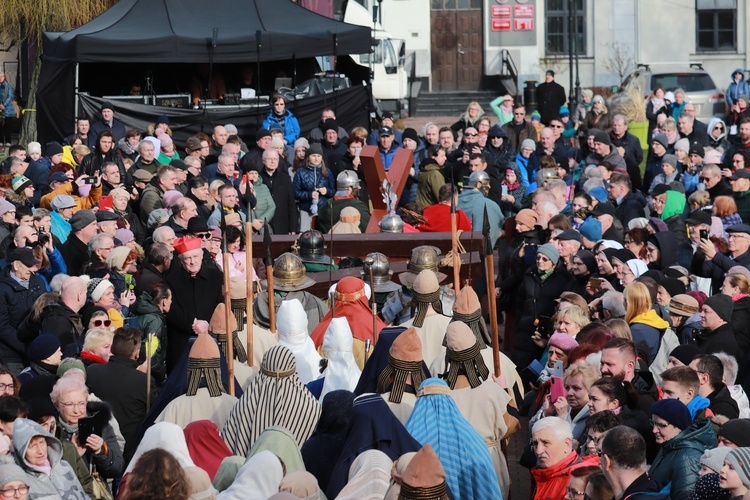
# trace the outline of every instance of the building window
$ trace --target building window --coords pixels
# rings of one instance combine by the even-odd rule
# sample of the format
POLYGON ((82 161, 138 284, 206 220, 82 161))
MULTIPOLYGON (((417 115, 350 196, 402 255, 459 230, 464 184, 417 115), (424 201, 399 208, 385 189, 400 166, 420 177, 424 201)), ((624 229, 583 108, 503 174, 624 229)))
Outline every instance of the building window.
POLYGON ((586 0, 573 0, 575 12, 570 12, 569 5, 569 0, 549 0, 545 1, 546 13, 546 55, 569 55, 569 38, 570 34, 569 17, 575 14, 576 34, 575 42, 577 46, 573 49, 579 54, 587 54, 586 31, 586 0))
POLYGON ((735 52, 737 48, 737 32, 736 25, 737 9, 736 0, 697 0, 696 7, 697 51, 730 51, 735 52))

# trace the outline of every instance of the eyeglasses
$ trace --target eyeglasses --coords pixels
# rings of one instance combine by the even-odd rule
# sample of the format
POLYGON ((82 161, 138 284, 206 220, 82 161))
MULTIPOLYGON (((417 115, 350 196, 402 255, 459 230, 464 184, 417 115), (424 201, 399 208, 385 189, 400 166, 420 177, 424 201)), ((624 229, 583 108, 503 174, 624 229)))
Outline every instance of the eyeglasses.
POLYGON ((747 235, 740 233, 730 233, 728 236, 729 239, 747 239, 748 237, 747 235))
POLYGON ((724 131, 725 130, 724 127, 720 126, 716 126, 715 128, 714 126, 714 130, 724 131))
POLYGON ((550 262, 550 259, 547 257, 543 255, 537 255, 536 258, 537 261, 546 262, 550 262))
POLYGON ((85 409, 87 404, 87 402, 83 401, 85 402, 71 403, 61 403, 62 406, 68 410, 75 408, 81 409, 85 409))
POLYGON ((655 426, 662 430, 673 424, 666 422, 668 423, 663 423, 655 422, 652 418, 649 422, 652 428, 655 426))
POLYGON ((30 489, 26 485, 16 488, 8 488, 0 490, 3 497, 11 498, 15 496, 17 493, 21 495, 26 495, 30 489))
POLYGON ((700 180, 704 182, 709 181, 713 178, 711 177, 699 177, 699 181, 700 180))
POLYGON ((108 327, 111 325, 112 321, 108 319, 106 320, 94 320, 93 323, 94 327, 98 328, 103 326, 108 327))
POLYGON ((478 136, 478 133, 465 133, 464 135, 466 136, 473 137, 478 136))
POLYGON ((6 384, 0 383, 0 394, 8 389, 14 390, 14 384, 6 384))

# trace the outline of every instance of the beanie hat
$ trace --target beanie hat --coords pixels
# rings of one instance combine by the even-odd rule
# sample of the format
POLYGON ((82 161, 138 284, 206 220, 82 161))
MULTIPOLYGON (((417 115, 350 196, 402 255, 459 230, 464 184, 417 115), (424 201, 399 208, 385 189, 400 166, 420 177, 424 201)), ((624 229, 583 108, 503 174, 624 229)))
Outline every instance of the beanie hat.
POLYGON ((536 145, 534 140, 532 139, 526 139, 522 141, 520 150, 522 150, 526 148, 529 148, 533 150, 536 150, 536 145))
POLYGON ((575 338, 573 336, 563 333, 554 333, 549 340, 548 345, 557 347, 564 351, 566 355, 570 353, 573 349, 579 345, 575 338))
POLYGON ((402 139, 411 139, 418 143, 419 139, 417 131, 413 128, 406 128, 402 133, 402 139))
POLYGON ((581 235, 590 241, 595 242, 599 241, 602 236, 602 226, 601 222, 597 219, 593 217, 588 217, 582 225, 580 226, 579 231, 581 235))
POLYGON ((689 317, 698 312, 700 307, 698 301, 691 296, 684 293, 672 295, 669 305, 669 312, 676 315, 689 317))
POLYGON ((570 113, 569 109, 565 106, 561 106, 559 111, 559 115, 562 117, 569 116, 570 114, 570 113))
POLYGON ((271 145, 272 148, 283 147, 285 147, 284 139, 278 136, 272 138, 271 145))
MULTIPOLYGON (((488 133, 488 137, 491 138, 507 138, 507 134, 505 132, 499 124, 495 124, 489 129, 488 133)), ((523 141, 526 142, 526 140, 523 141)))
POLYGON ((669 293, 670 297, 685 293, 685 285, 679 280, 675 278, 665 278, 659 282, 660 287, 661 286, 669 293))
POLYGON ((603 187, 597 186, 598 187, 591 188, 588 192, 589 195, 597 199, 601 204, 607 201, 609 196, 607 192, 603 187))
POLYGON ((651 413, 660 417, 681 430, 684 430, 692 424, 692 419, 689 411, 685 405, 678 399, 663 399, 654 403, 651 409, 651 413))
POLYGON ((270 137, 272 136, 271 131, 267 129, 262 128, 257 130, 255 136, 256 142, 265 137, 270 137))
POLYGON ((162 149, 173 145, 173 141, 171 137, 165 132, 161 129, 158 129, 156 133, 156 137, 161 141, 161 147, 162 149))
POLYGON ((538 110, 534 110, 531 114, 531 117, 532 121, 536 119, 537 121, 541 121, 541 115, 539 111, 538 110))
POLYGON ((110 253, 106 260, 107 265, 114 270, 119 270, 124 271, 124 266, 126 261, 132 250, 126 246, 120 246, 113 249, 110 253))
POLYGON ((314 143, 308 148, 307 155, 309 156, 313 154, 317 154, 322 155, 322 146, 318 143, 314 143))
POLYGON ((35 153, 40 154, 42 153, 41 144, 38 142, 32 141, 34 142, 29 142, 26 149, 29 155, 35 153))
POLYGON ((91 298, 93 302, 98 302, 104 294, 109 287, 115 288, 114 286, 109 280, 100 278, 93 278, 88 281, 87 288, 88 294, 91 298))
POLYGON ((558 265, 557 264, 560 258, 558 249, 553 245, 549 243, 543 245, 538 248, 537 253, 540 253, 550 259, 554 265, 558 265))
POLYGON ((746 104, 750 105, 750 96, 747 95, 749 94, 744 93, 739 95, 737 100, 741 100, 740 99, 744 100, 746 104))
POLYGON ((667 154, 663 156, 661 163, 664 164, 668 164, 674 168, 676 168, 677 163, 677 159, 675 155, 667 154))
POLYGON ((733 304, 732 300, 729 296, 722 294, 716 294, 707 298, 704 305, 710 307, 720 318, 726 322, 730 322, 733 310, 733 304))
POLYGON ((20 194, 26 188, 33 185, 29 179, 23 175, 19 175, 12 180, 12 189, 16 194, 20 194))
POLYGON ((30 361, 41 361, 46 359, 53 355, 61 346, 58 339, 55 335, 46 333, 48 334, 42 334, 38 336, 32 341, 27 350, 27 356, 30 361))
POLYGON ((533 228, 537 223, 538 219, 538 214, 534 211, 530 209, 523 209, 516 215, 515 220, 517 223, 521 223, 529 227, 529 228, 533 228))
POLYGON ((8 463, 6 464, 0 465, 0 488, 13 481, 18 481, 28 485, 28 477, 21 467, 13 463, 8 463))
POLYGON ((164 114, 160 114, 156 119, 155 124, 158 125, 163 123, 168 125, 170 122, 169 123, 169 118, 164 114))
POLYGON ((108 101, 104 101, 100 106, 100 111, 102 111, 106 109, 114 110, 114 108, 112 103, 108 101))
POLYGON ((722 437, 739 447, 750 447, 750 420, 746 419, 731 419, 721 426, 717 434, 717 438, 722 437))
POLYGON ((705 466, 717 473, 719 473, 724 464, 727 454, 731 452, 733 448, 724 446, 706 450, 701 457, 700 464, 705 466))
MULTIPOLYGON (((675 348, 670 352, 669 356, 677 359, 687 367, 690 363, 695 357, 703 352, 697 345, 693 344, 683 344, 685 345, 680 345, 675 348)), ((670 310, 671 313, 671 307, 670 310)))
POLYGON ((690 144, 689 139, 685 138, 682 138, 675 142, 674 146, 673 146, 675 150, 679 150, 688 153, 690 149, 690 144))
MULTIPOLYGON (((69 370, 74 369, 78 369, 83 372, 84 382, 86 379, 86 365, 80 359, 68 357, 62 360, 56 371, 56 375, 58 379, 64 376, 69 370)), ((92 310, 97 310, 107 312, 102 308, 97 306, 93 306, 87 309, 92 310)), ((88 321, 83 321, 83 324, 88 325, 88 321)), ((90 316, 89 319, 90 322, 90 316)))
POLYGON ((299 148, 309 149, 310 145, 307 139, 303 137, 297 139, 294 144, 294 150, 296 150, 299 148))
POLYGON ((337 132, 338 133, 339 126, 338 125, 337 121, 334 119, 328 118, 323 124, 322 130, 325 132, 329 130, 333 130, 337 132))
POLYGON ((722 164, 722 153, 717 150, 710 150, 705 152, 703 159, 703 163, 706 165, 713 164, 722 164))
POLYGON ((115 238, 119 240, 124 245, 131 241, 134 237, 134 233, 130 230, 125 228, 120 228, 115 231, 115 238))
POLYGON ((731 464, 745 487, 750 487, 750 449, 745 447, 746 448, 739 448, 733 449, 726 455, 725 460, 731 464))
POLYGON ((410 374, 412 386, 417 389, 425 378, 422 368, 422 344, 416 329, 412 327, 398 335, 389 349, 389 357, 388 364, 379 375, 377 385, 377 392, 381 394, 389 391, 388 385, 391 378, 393 379, 390 391, 389 401, 396 403, 401 402, 407 378, 410 374))
POLYGON ((598 142, 607 145, 611 145, 611 141, 608 133, 602 130, 598 130, 594 135, 594 142, 598 142))
POLYGON ((668 148, 669 142, 669 141, 666 135, 661 133, 659 134, 655 134, 652 139, 651 143, 657 142, 661 145, 666 149, 668 148))
POLYGON ((51 157, 57 154, 62 154, 63 152, 63 147, 58 142, 54 141, 53 142, 47 143, 46 146, 47 152, 47 156, 51 157))

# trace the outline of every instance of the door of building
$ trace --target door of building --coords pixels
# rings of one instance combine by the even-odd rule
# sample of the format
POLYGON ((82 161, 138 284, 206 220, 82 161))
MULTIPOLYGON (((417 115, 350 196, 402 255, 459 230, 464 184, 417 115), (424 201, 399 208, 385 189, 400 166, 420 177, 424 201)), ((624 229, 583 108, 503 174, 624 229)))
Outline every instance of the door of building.
POLYGON ((482 73, 482 0, 431 0, 432 84, 433 91, 479 90, 482 73))

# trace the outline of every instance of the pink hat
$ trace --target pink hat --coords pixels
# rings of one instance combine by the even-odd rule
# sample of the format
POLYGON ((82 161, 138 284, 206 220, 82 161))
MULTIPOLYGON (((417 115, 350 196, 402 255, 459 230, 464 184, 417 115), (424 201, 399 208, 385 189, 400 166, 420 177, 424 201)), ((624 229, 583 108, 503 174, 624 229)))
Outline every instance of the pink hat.
POLYGON ((168 147, 173 145, 173 142, 170 136, 161 129, 158 129, 156 133, 157 138, 161 141, 161 148, 163 148, 168 147))
POLYGON ((704 165, 715 164, 721 165, 722 161, 722 155, 720 151, 714 149, 710 150, 706 150, 705 155, 703 161, 704 165))
POLYGON ((164 193, 163 199, 165 206, 167 209, 171 208, 178 199, 183 197, 183 195, 180 191, 174 190, 169 190, 164 193))
POLYGON ((548 345, 557 347, 564 351, 567 354, 579 345, 578 344, 574 337, 564 333, 554 333, 550 338, 548 345))

